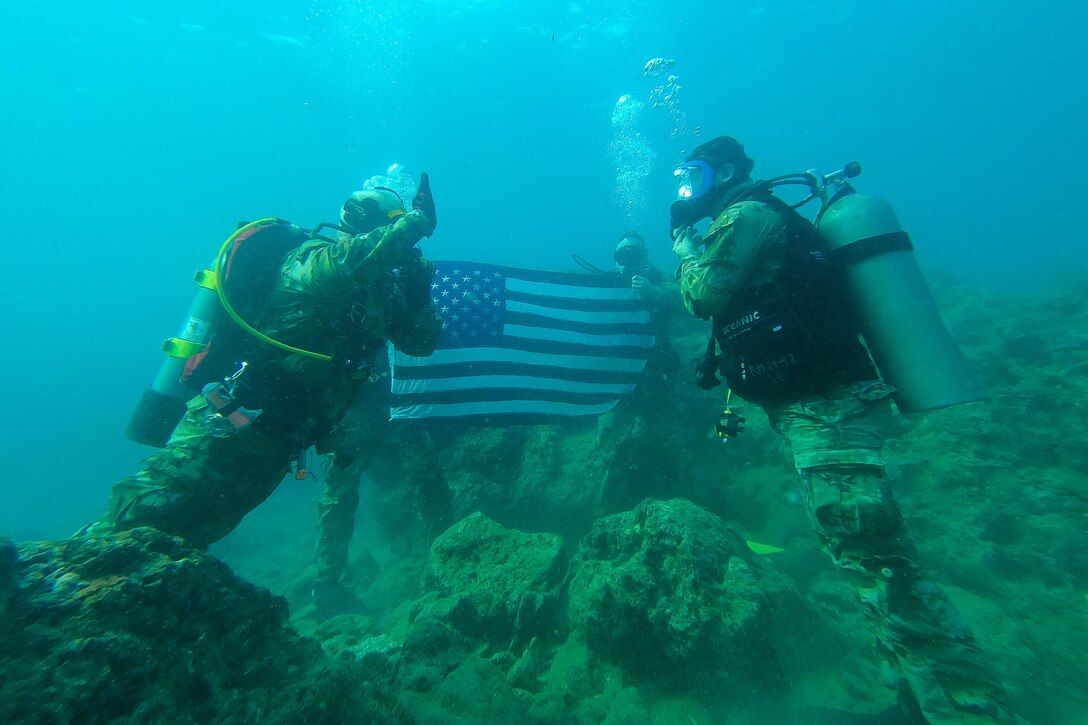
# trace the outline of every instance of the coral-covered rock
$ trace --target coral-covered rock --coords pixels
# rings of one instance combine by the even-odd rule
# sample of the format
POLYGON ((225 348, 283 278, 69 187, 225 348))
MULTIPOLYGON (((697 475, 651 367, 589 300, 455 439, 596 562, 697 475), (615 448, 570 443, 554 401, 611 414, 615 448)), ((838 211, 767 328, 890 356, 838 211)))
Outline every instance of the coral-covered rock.
POLYGON ((0 590, 8 603, 0 628, 0 722, 208 721, 227 722, 344 722, 366 718, 393 719, 388 710, 349 662, 343 665, 330 662, 316 642, 300 637, 288 624, 285 600, 235 577, 227 566, 177 539, 150 529, 137 529, 111 537, 79 537, 65 541, 22 544, 15 559, 9 545, 0 552, 0 590))
POLYGON ((17 550, 14 544, 8 540, 0 538, 0 622, 7 621, 7 605, 15 588, 17 575, 15 569, 18 558, 17 550))
POLYGON ((782 593, 781 585, 755 561, 742 536, 715 516, 684 499, 666 501, 646 500, 634 510, 601 519, 583 540, 571 566, 568 612, 573 626, 581 630, 590 646, 623 664, 630 671, 660 678, 689 678, 694 672, 755 673, 767 684, 776 680, 778 675, 769 619, 775 598, 782 593))
POLYGON ((553 534, 532 534, 504 528, 479 513, 475 513, 450 528, 434 542, 424 575, 424 590, 435 597, 452 600, 451 621, 460 631, 498 641, 509 641, 511 636, 531 637, 544 628, 555 611, 556 589, 562 574, 562 539, 553 534))

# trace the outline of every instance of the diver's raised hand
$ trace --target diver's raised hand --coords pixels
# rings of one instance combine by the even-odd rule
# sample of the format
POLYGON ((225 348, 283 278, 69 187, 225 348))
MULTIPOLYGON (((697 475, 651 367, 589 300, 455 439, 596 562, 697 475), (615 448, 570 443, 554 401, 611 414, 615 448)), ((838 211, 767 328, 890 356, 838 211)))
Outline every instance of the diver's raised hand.
POLYGON ((423 213, 427 218, 430 224, 429 231, 424 235, 429 238, 433 233, 437 225, 436 210, 429 182, 429 177, 427 173, 422 173, 417 192, 412 201, 412 209, 423 213))

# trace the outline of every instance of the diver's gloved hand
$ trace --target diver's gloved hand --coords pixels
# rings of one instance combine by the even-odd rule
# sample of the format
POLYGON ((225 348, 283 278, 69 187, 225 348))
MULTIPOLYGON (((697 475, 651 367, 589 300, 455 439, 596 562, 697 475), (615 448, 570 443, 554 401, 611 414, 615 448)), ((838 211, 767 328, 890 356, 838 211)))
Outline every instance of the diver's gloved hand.
POLYGON ((695 260, 700 256, 699 247, 703 242, 702 237, 694 227, 690 226, 686 226, 676 231, 674 238, 674 242, 672 250, 679 259, 682 265, 686 264, 695 260))
POLYGON ((633 275, 631 281, 631 286, 642 298, 647 300, 656 305, 667 305, 670 298, 669 292, 662 286, 641 275, 633 275))
POLYGON ((429 183, 429 177, 427 173, 422 173, 417 192, 412 202, 412 206, 413 210, 420 211, 426 216, 430 223, 430 230, 424 235, 429 238, 433 233, 437 225, 436 211, 434 202, 429 183))
POLYGON ((432 263, 421 255, 419 250, 414 250, 414 263, 402 266, 398 271, 395 284, 395 292, 403 298, 407 310, 414 312, 425 308, 431 301, 431 284, 434 273, 434 267, 432 263))

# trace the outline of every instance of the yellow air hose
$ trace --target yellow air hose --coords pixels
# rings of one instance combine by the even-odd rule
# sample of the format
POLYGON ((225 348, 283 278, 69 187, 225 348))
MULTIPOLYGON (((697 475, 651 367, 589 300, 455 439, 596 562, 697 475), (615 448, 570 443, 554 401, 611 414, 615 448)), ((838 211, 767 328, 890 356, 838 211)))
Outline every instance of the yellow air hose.
POLYGON ((216 283, 215 287, 220 301, 230 318, 244 330, 256 338, 274 347, 288 352, 323 361, 332 362, 332 356, 295 347, 277 340, 261 332, 241 318, 232 305, 226 293, 224 281, 221 272, 227 251, 240 235, 255 227, 278 222, 278 218, 265 218, 247 224, 235 231, 222 245, 216 258, 214 271, 216 283))

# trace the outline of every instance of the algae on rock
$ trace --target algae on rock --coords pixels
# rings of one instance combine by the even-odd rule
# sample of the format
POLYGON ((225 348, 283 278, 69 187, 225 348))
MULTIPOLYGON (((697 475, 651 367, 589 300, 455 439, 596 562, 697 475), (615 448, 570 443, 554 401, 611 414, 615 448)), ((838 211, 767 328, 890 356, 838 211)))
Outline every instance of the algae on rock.
POLYGON ((778 684, 780 673, 769 621, 776 597, 785 597, 783 586, 756 561, 740 534, 715 516, 684 499, 666 501, 646 500, 633 510, 601 519, 584 539, 571 565, 568 612, 572 624, 596 651, 621 663, 627 671, 665 681, 684 681, 696 676, 722 680, 749 676, 772 688, 778 684))

